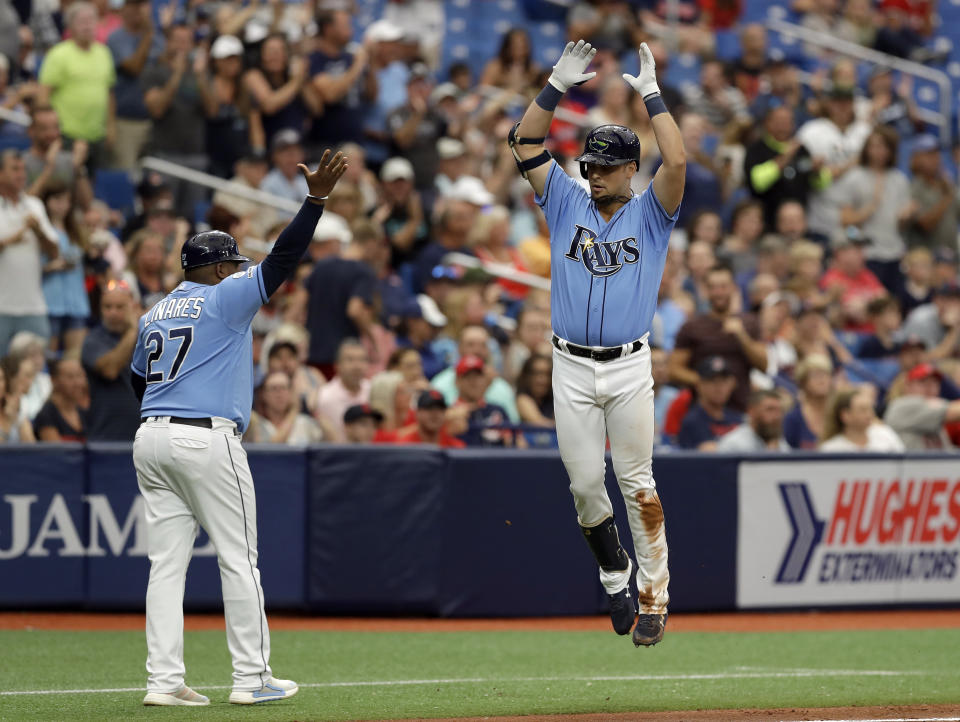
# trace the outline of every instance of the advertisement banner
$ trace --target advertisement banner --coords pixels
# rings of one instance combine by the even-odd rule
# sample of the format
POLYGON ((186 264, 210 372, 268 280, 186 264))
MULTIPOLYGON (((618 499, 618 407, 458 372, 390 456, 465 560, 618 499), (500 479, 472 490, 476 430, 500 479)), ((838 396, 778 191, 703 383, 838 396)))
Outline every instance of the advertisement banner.
POLYGON ((740 463, 738 482, 737 606, 741 608, 918 602, 952 602, 960 600, 960 581, 957 574, 960 527, 960 470, 955 460, 882 459, 740 463))

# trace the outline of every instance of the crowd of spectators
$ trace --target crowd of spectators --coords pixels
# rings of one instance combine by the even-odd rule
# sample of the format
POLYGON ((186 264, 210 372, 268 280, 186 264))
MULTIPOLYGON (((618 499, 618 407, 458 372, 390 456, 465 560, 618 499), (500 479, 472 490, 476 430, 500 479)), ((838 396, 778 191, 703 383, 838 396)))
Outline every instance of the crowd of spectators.
MULTIPOLYGON (((546 279, 550 276, 550 239, 531 190, 519 176, 504 138, 550 73, 534 61, 530 36, 521 26, 506 31, 485 66, 439 65, 437 27, 444 5, 438 0, 392 0, 381 18, 359 29, 349 1, 152 4, 143 0, 0 2, 0 16, 19 19, 0 31, 0 106, 28 114, 29 126, 0 121, 0 441, 130 440, 140 413, 127 376, 140 316, 181 281, 179 246, 198 228, 229 231, 255 261, 264 257, 291 214, 222 188, 211 197, 205 187, 143 169, 139 160, 148 154, 298 203, 307 192, 296 166, 335 146, 350 157, 349 171, 332 194, 299 271, 259 312, 253 325, 256 396, 246 441, 280 443, 396 443, 516 447, 554 445, 549 292, 448 259, 455 252, 546 279), (136 189, 135 209, 112 208, 94 193, 98 173, 125 171, 136 189)), ((676 88, 669 84, 665 4, 595 0, 571 3, 566 30, 597 45, 596 77, 566 94, 548 142, 557 162, 579 180, 575 156, 589 127, 610 121, 631 126, 643 143, 634 191, 643 192, 660 162, 646 108, 621 80, 641 41, 648 42, 656 58, 663 94, 682 131, 688 159, 685 194, 662 280, 652 334, 657 448, 785 452, 795 449, 895 451, 960 446, 960 291, 957 256, 960 203, 947 140, 933 136, 912 102, 909 80, 879 66, 862 73, 849 59, 808 48, 819 69, 802 77, 795 65, 771 57, 765 27, 738 22, 743 2, 681 0, 674 43, 700 62, 700 83, 676 88), (731 63, 715 58, 715 30, 738 32, 741 52, 731 63)), ((924 61, 931 4, 911 0, 794 0, 803 25, 877 50, 924 61)))

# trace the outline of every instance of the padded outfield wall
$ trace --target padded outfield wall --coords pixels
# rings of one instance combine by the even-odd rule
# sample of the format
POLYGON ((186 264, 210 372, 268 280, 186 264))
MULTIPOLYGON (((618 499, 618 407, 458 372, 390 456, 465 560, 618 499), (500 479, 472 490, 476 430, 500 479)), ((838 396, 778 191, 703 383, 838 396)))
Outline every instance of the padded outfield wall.
MULTIPOLYGON (((304 450, 252 445, 247 452, 257 488, 260 566, 269 607, 329 614, 464 616, 582 615, 604 612, 605 597, 596 578, 596 568, 579 532, 562 465, 556 451, 445 451, 429 448, 319 446, 304 450)), ((752 457, 672 453, 655 457, 654 471, 666 515, 671 575, 671 610, 680 611, 960 602, 960 467, 955 456, 846 456, 804 455, 752 457)), ((0 608, 142 609, 148 569, 142 501, 138 494, 129 445, 119 444, 4 446, 0 457, 0 608)), ((186 602, 190 609, 217 608, 220 603, 215 549, 201 532, 187 579, 186 602)), ((625 542, 624 506, 609 465, 607 483, 625 542)))

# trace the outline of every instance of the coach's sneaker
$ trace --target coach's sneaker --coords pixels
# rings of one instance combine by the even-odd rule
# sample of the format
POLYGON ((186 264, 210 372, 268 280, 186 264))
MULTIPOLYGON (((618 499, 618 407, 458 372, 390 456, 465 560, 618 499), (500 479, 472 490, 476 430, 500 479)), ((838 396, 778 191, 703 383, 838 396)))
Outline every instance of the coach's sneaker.
POLYGON ((288 680, 280 680, 272 677, 260 690, 232 691, 229 697, 229 702, 235 704, 253 704, 289 698, 295 695, 298 691, 298 686, 295 682, 288 680))
POLYGON ((197 693, 186 685, 176 692, 172 693, 165 693, 149 692, 144 698, 142 703, 146 706, 208 706, 210 703, 207 697, 197 693))
POLYGON ((667 620, 668 614, 646 614, 640 613, 638 620, 632 636, 635 646, 653 646, 662 640, 664 633, 667 620))

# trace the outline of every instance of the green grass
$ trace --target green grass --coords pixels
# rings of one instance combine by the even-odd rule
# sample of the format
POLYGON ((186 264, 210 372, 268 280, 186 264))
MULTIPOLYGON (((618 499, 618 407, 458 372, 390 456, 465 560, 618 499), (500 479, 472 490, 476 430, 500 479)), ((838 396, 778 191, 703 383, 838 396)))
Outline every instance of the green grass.
POLYGON ((208 686, 230 685, 230 663, 223 632, 188 632, 186 643, 187 683, 212 697, 210 708, 168 709, 142 707, 145 644, 142 632, 0 631, 0 691, 74 689, 137 688, 131 692, 0 696, 0 720, 181 720, 335 720, 545 713, 574 713, 707 708, 786 707, 929 703, 960 703, 960 630, 871 631, 757 634, 669 632, 663 643, 651 649, 635 649, 628 638, 597 632, 444 632, 438 633, 274 632, 272 664, 277 675, 306 684, 348 683, 341 686, 304 686, 294 699, 258 707, 239 707, 227 704, 228 688, 212 689, 208 686), (444 680, 403 685, 349 684, 391 680, 444 680), (884 676, 849 674, 856 670, 893 672, 884 676), (606 679, 602 677, 643 677, 638 679, 606 679))

